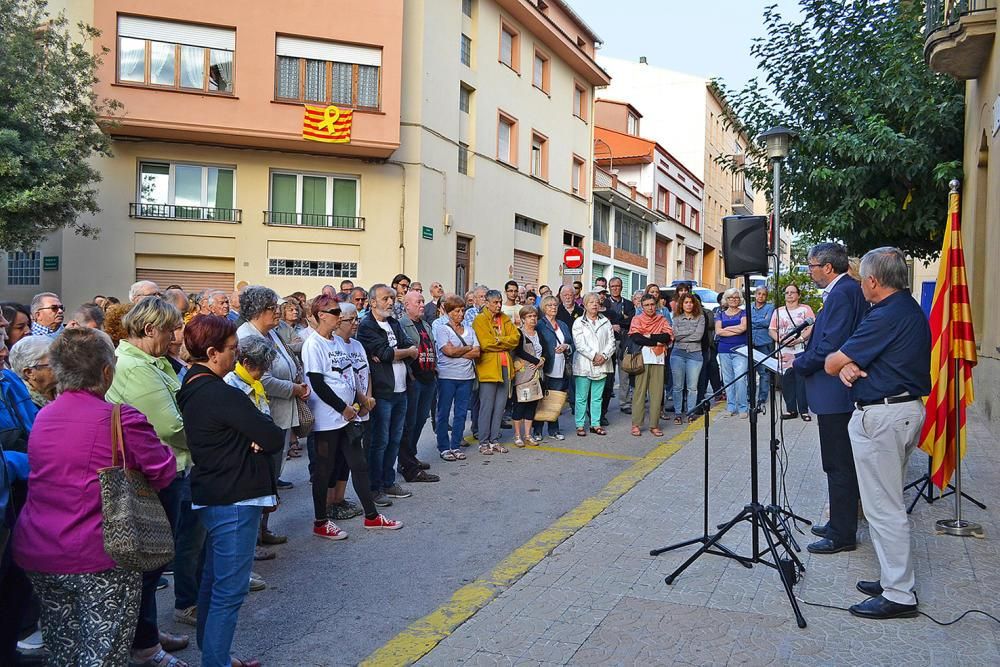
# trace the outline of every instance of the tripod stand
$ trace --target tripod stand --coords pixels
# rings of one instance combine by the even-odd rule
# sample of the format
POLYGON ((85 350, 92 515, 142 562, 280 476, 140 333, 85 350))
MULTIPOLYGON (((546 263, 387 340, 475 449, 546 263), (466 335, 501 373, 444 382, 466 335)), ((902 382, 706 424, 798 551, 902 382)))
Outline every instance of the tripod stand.
MULTIPOLYGON (((805 569, 786 536, 788 527, 777 519, 781 514, 771 509, 774 505, 766 507, 759 502, 758 469, 757 411, 749 410, 750 443, 751 501, 734 517, 726 523, 713 535, 707 536, 707 453, 705 474, 706 510, 705 535, 671 546, 651 551, 652 556, 690 544, 701 543, 701 547, 672 573, 665 578, 665 583, 669 585, 698 558, 706 553, 732 558, 746 566, 759 563, 777 570, 795 616, 798 627, 805 628, 806 623, 792 589, 796 570, 802 573, 805 569), (752 530, 752 556, 740 556, 727 549, 720 553, 716 548, 724 549, 719 542, 733 527, 742 522, 750 523, 752 530), (779 545, 791 561, 791 567, 785 564, 779 553, 779 545), (762 532, 768 548, 761 551, 760 538, 762 532)), ((746 374, 749 397, 756 395, 756 364, 749 363, 746 374)), ((753 359, 752 327, 747 326, 746 339, 749 359, 753 359)), ((746 302, 750 304, 750 286, 749 275, 744 275, 744 294, 746 302)), ((720 390, 724 390, 742 379, 742 374, 720 390)), ((776 495, 776 485, 772 481, 772 494, 776 495)), ((707 420, 706 416, 706 448, 707 444, 707 420)), ((711 401, 711 397, 701 404, 711 401)))
MULTIPOLYGON (((956 486, 949 484, 948 489, 939 496, 935 497, 933 494, 933 488, 931 484, 931 467, 932 463, 929 457, 928 462, 928 472, 919 478, 908 484, 904 488, 904 492, 911 488, 917 488, 917 495, 913 500, 907 510, 907 514, 911 513, 919 500, 923 499, 929 504, 933 504, 935 501, 956 494, 956 486)), ((963 491, 960 496, 968 500, 982 509, 986 509, 986 505, 963 491)))

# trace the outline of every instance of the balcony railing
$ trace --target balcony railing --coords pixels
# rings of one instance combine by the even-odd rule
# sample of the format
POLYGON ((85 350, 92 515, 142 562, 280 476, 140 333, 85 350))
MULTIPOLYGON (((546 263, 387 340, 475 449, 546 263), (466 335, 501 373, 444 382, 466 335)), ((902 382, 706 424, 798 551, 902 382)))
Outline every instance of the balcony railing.
POLYGON ((947 74, 959 80, 968 80, 978 78, 990 56, 996 32, 996 0, 927 0, 925 12, 924 58, 931 69, 937 72, 947 74))
POLYGON ((996 0, 926 0, 925 17, 925 38, 938 29, 956 23, 963 16, 972 13, 996 8, 996 0))
POLYGON ((143 203, 129 203, 129 217, 133 218, 202 221, 233 223, 242 223, 242 210, 238 209, 161 204, 143 203))
POLYGON ((322 228, 363 231, 365 227, 365 218, 363 217, 302 213, 297 213, 274 211, 264 211, 264 224, 278 226, 322 228))

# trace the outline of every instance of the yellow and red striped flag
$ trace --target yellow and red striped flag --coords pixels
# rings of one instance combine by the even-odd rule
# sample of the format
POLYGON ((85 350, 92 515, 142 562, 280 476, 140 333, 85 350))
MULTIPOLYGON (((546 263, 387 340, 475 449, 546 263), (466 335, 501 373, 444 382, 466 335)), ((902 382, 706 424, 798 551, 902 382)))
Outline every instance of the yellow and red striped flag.
POLYGON ((344 110, 332 105, 324 107, 304 105, 304 114, 302 134, 303 139, 328 143, 350 143, 353 110, 344 110))
POLYGON ((921 435, 920 447, 931 456, 931 481, 942 491, 947 488, 955 468, 955 446, 960 446, 960 456, 964 457, 966 445, 966 407, 974 401, 972 374, 977 359, 961 231, 959 192, 953 191, 949 198, 949 210, 935 292, 930 317, 930 326, 932 338, 931 365, 932 388, 926 403, 926 416, 921 435), (956 393, 961 390, 958 408, 959 433, 955 428, 956 393))

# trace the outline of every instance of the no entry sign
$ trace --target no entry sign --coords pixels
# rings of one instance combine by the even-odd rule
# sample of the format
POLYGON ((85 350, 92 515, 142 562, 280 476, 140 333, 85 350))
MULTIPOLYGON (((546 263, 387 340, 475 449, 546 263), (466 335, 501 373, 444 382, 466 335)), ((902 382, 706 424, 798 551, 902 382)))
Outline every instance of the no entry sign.
POLYGON ((583 252, 578 248, 573 247, 565 249, 563 263, 566 268, 574 269, 581 268, 584 262, 584 257, 583 252))

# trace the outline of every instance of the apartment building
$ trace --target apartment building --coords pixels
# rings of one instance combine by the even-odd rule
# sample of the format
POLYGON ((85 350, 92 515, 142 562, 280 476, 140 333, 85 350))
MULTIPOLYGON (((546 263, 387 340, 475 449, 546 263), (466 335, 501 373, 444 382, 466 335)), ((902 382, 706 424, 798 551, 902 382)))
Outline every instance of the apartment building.
POLYGON ((658 142, 642 137, 641 113, 627 102, 598 99, 595 104, 595 161, 602 170, 595 173, 594 208, 594 275, 620 276, 627 290, 640 290, 649 282, 667 286, 674 280, 702 280, 702 248, 701 225, 703 210, 704 183, 658 142), (635 202, 643 205, 636 214, 631 210, 635 202))
POLYGON ((403 244, 410 277, 441 280, 448 289, 464 290, 476 283, 499 285, 511 278, 523 282, 554 285, 563 282, 561 258, 566 247, 577 246, 589 252, 594 87, 607 85, 610 79, 594 59, 599 39, 562 0, 406 0, 404 14, 403 98, 400 147, 393 157, 405 170, 405 219, 403 244))
POLYGON ((107 131, 113 136, 113 158, 98 158, 100 214, 90 221, 101 230, 97 240, 59 233, 35 253, 9 254, 7 282, 13 298, 24 299, 46 287, 60 292, 68 305, 79 303, 102 291, 122 296, 133 280, 149 278, 165 286, 176 282, 191 291, 206 287, 232 288, 238 280, 269 284, 282 294, 298 289, 318 292, 322 285, 348 278, 363 283, 384 279, 404 267, 402 236, 404 197, 402 167, 388 161, 400 144, 403 6, 396 0, 346 0, 333 12, 319 12, 308 3, 286 3, 278 12, 265 3, 250 3, 236 13, 226 4, 184 0, 155 4, 134 0, 50 3, 53 11, 65 10, 72 22, 82 20, 102 31, 94 47, 110 49, 98 74, 97 95, 122 101, 125 111, 107 131), (325 120, 330 121, 325 142, 308 139, 325 120), (58 269, 44 270, 52 255, 58 269), (309 120, 306 104, 318 109, 309 120), (16 260, 16 277, 11 272, 12 254, 16 260), (324 111, 333 105, 335 119, 324 111))
POLYGON ((626 100, 643 111, 642 122, 644 133, 662 144, 704 184, 702 225, 703 247, 702 284, 720 291, 730 284, 725 277, 721 248, 722 232, 722 218, 731 215, 760 213, 765 210, 763 198, 740 176, 735 176, 715 161, 720 156, 742 156, 751 138, 726 126, 723 101, 715 92, 707 79, 648 65, 645 61, 633 62, 601 56, 598 63, 613 77, 610 86, 599 94, 609 100, 626 100))

